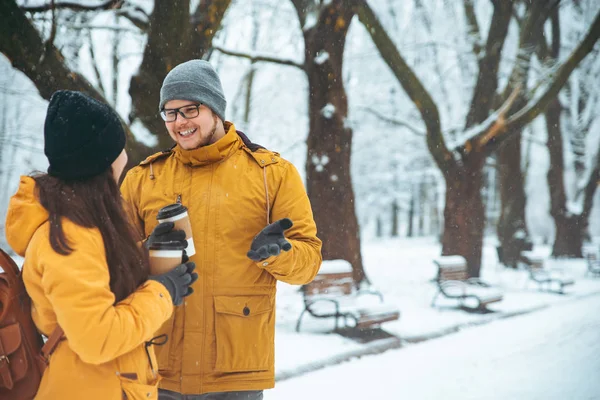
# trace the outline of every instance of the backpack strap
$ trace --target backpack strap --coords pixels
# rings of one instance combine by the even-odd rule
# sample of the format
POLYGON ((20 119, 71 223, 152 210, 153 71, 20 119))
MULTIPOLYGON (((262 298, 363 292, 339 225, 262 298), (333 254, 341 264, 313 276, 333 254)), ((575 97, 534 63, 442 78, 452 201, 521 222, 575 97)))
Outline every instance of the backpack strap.
MULTIPOLYGON (((7 253, 0 249, 0 266, 9 277, 13 284, 22 284, 22 274, 15 262, 7 253)), ((64 332, 60 326, 57 326, 41 349, 41 355, 45 362, 48 363, 49 356, 54 352, 58 344, 62 339, 64 335, 64 332)), ((0 372, 1 374, 1 367, 0 372)))
POLYGON ((20 274, 20 270, 14 261, 4 250, 0 249, 0 266, 9 277, 11 283, 16 283, 20 274))
POLYGON ((59 326, 57 326, 49 337, 45 344, 43 346, 41 350, 41 354, 47 365, 49 361, 49 358, 56 348, 61 340, 63 339, 64 333, 63 329, 59 326))

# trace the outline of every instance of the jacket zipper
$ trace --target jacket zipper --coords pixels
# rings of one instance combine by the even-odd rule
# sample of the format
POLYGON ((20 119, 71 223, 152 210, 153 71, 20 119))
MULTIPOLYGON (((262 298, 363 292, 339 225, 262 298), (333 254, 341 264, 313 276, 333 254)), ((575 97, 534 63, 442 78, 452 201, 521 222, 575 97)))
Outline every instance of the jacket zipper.
POLYGON ((176 199, 176 203, 181 204, 182 204, 182 198, 181 194, 178 194, 176 199))

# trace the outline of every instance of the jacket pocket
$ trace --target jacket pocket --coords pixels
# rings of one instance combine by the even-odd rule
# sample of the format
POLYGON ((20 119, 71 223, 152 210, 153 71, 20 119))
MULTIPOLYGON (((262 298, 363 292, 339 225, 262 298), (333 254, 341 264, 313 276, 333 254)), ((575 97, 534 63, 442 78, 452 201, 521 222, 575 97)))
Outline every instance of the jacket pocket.
POLYGON ((255 296, 214 296, 215 306, 216 360, 215 370, 219 372, 245 372, 270 370, 273 366, 273 349, 274 343, 273 320, 274 316, 273 309, 273 302, 269 295, 259 295, 255 296))
POLYGON ((133 379, 129 379, 125 376, 120 377, 121 382, 122 396, 123 400, 158 400, 158 384, 150 385, 141 383, 133 379))
POLYGON ((18 322, 10 325, 0 328, 0 388, 13 389, 15 383, 19 381, 25 377, 30 367, 25 349, 22 342, 22 335, 21 328, 18 322))
POLYGON ((173 357, 170 356, 172 344, 174 339, 173 335, 175 318, 175 313, 174 311, 170 318, 163 324, 159 330, 155 335, 155 337, 165 334, 167 337, 165 344, 153 346, 158 366, 158 370, 162 373, 164 371, 168 371, 172 370, 173 364, 173 357))

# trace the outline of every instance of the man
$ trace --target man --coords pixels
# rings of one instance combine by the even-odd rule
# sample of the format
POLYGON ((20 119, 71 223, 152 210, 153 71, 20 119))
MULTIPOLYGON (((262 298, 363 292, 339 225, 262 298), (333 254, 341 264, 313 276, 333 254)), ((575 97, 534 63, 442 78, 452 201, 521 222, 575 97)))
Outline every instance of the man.
POLYGON ((193 286, 194 291, 157 334, 168 334, 168 342, 155 349, 162 378, 159 399, 262 399, 262 390, 274 387, 274 340, 276 280, 294 284, 305 284, 313 279, 321 264, 321 242, 317 237, 310 204, 300 177, 294 166, 277 154, 252 143, 225 118, 226 102, 219 77, 207 61, 193 60, 175 67, 165 78, 161 90, 159 109, 169 135, 177 144, 170 150, 152 155, 128 173, 122 185, 122 195, 133 211, 135 222, 146 237, 152 233, 159 208, 178 201, 188 208, 196 254, 190 258, 196 263, 199 279, 193 286))

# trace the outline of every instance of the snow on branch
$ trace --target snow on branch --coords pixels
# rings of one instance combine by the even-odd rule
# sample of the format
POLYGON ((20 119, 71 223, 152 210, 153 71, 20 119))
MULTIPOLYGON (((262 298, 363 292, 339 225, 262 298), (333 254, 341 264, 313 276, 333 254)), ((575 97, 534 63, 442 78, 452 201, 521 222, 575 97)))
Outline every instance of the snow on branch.
POLYGON ((507 122, 507 127, 517 130, 530 122, 543 112, 549 103, 559 92, 566 82, 573 71, 579 64, 593 49, 600 35, 600 11, 596 16, 585 37, 577 47, 558 69, 554 79, 548 86, 544 93, 521 110, 511 116, 507 122))
POLYGON ((50 3, 34 6, 19 6, 20 9, 25 12, 35 13, 44 12, 56 9, 69 9, 75 11, 87 11, 106 10, 120 8, 123 4, 125 0, 109 0, 100 3, 92 4, 82 4, 79 2, 59 2, 51 1, 50 3))
POLYGON ((121 16, 127 19, 134 25, 139 29, 144 32, 148 30, 150 25, 150 17, 141 7, 130 5, 126 4, 116 12, 116 15, 121 16))
POLYGON ((473 126, 465 131, 460 135, 456 137, 454 144, 451 148, 455 147, 460 148, 463 153, 467 154, 474 150, 479 152, 488 143, 493 139, 506 130, 506 114, 512 106, 518 95, 522 86, 518 86, 500 108, 491 114, 481 123, 473 126))
POLYGON ((519 84, 513 91, 509 97, 496 113, 497 117, 491 127, 481 136, 477 142, 477 150, 481 149, 489 142, 497 137, 501 133, 505 132, 507 123, 506 122, 506 115, 514 103, 518 96, 521 90, 521 86, 519 84))
POLYGON ((304 70, 304 64, 300 63, 293 60, 289 60, 281 59, 274 57, 263 55, 258 55, 251 53, 247 53, 224 49, 223 47, 213 45, 212 48, 224 54, 236 57, 245 58, 250 60, 254 62, 267 62, 284 65, 291 66, 304 70))

